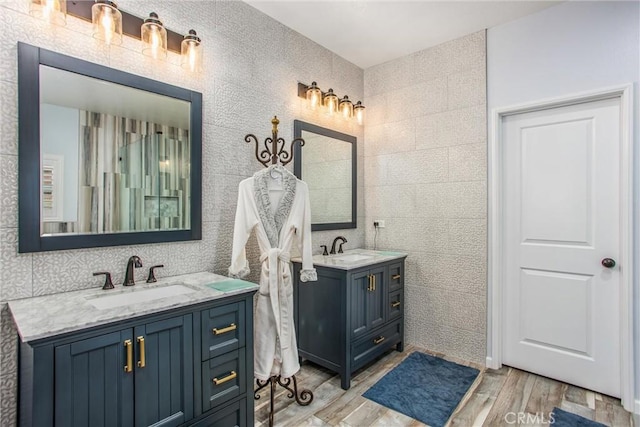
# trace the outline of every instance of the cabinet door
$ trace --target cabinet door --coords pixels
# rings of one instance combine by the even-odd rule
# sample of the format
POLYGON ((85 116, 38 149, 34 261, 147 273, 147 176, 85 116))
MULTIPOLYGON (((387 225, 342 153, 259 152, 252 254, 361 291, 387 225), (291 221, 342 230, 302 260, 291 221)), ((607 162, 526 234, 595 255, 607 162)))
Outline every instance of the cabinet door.
POLYGON ((116 332, 55 347, 55 426, 97 427, 122 426, 133 426, 134 414, 133 401, 134 371, 126 372, 127 356, 126 341, 132 345, 132 329, 116 332))
POLYGON ((139 427, 153 425, 157 427, 179 426, 193 418, 193 355, 192 314, 159 321, 136 327, 134 331, 135 356, 135 426, 139 427))
POLYGON ((370 270, 369 273, 373 279, 373 289, 368 293, 367 304, 367 329, 370 330, 382 325, 386 320, 386 305, 385 301, 388 293, 385 282, 385 267, 380 267, 370 270))
POLYGON ((351 334, 354 338, 363 335, 367 330, 368 325, 367 318, 367 308, 370 290, 371 288, 371 280, 369 271, 362 272, 353 274, 351 280, 351 304, 349 308, 350 316, 351 334))

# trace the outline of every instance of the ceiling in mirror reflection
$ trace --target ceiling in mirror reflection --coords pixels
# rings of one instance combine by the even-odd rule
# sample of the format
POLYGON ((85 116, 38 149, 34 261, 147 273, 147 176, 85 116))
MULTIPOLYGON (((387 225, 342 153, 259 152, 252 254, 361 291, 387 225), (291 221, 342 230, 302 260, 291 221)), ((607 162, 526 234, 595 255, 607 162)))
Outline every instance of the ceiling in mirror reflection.
POLYGON ((188 130, 190 121, 190 103, 186 101, 104 81, 97 79, 47 66, 40 65, 40 103, 49 104, 89 111, 95 111, 116 116, 137 120, 163 124, 188 130))

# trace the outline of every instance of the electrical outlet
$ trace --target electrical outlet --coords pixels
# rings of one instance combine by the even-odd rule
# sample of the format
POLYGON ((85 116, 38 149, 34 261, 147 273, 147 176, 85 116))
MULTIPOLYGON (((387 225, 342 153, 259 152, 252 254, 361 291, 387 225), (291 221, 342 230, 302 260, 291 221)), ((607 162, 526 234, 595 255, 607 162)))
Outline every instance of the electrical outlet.
POLYGON ((379 228, 385 228, 385 220, 374 220, 374 227, 379 228))

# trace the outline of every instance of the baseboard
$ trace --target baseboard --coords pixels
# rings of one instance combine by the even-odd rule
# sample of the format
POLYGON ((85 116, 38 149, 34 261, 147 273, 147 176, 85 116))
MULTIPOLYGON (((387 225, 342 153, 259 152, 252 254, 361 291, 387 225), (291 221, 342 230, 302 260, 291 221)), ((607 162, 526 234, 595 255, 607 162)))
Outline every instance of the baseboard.
POLYGON ((485 366, 488 368, 493 369, 497 369, 501 367, 496 363, 494 361, 492 357, 486 357, 485 366))

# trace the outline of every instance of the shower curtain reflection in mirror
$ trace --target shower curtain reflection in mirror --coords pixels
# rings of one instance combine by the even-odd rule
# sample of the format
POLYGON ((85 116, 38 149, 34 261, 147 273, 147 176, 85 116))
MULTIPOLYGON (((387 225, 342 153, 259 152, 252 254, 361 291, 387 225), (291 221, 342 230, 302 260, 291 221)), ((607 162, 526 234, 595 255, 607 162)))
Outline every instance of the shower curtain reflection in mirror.
POLYGON ((69 233, 87 234, 190 229, 190 157, 189 130, 181 128, 135 119, 41 103, 42 185, 41 190, 42 235, 69 233), (64 193, 54 191, 56 186, 45 185, 50 179, 47 157, 56 156, 64 159, 64 172, 51 175, 61 180, 64 193), (53 216, 47 214, 51 199, 55 201, 56 196, 64 197, 61 215, 53 216))

